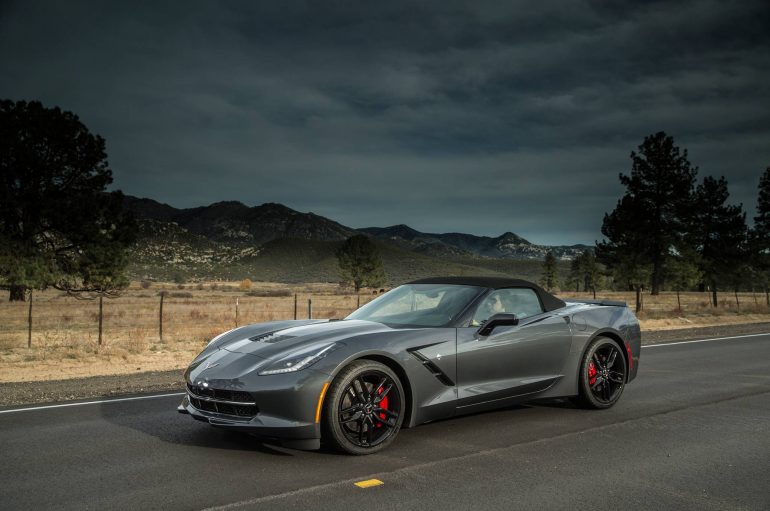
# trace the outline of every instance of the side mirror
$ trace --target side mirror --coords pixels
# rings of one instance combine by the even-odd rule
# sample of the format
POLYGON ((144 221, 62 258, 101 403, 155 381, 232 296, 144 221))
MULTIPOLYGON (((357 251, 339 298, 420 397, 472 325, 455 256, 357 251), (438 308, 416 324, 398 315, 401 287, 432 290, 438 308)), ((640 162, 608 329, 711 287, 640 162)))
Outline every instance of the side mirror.
POLYGON ((478 335, 483 336, 489 336, 495 328, 499 326, 514 326, 519 324, 519 320, 515 314, 507 313, 499 313, 491 316, 477 331, 478 335))

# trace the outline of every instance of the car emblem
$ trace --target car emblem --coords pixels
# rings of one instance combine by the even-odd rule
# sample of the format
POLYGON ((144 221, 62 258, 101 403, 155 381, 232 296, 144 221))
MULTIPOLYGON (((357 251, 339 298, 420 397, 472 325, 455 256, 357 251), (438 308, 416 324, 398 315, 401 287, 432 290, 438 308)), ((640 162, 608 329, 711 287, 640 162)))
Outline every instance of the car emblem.
POLYGON ((203 370, 207 370, 208 369, 219 365, 219 363, 217 362, 211 363, 213 362, 208 362, 206 366, 205 366, 203 370))

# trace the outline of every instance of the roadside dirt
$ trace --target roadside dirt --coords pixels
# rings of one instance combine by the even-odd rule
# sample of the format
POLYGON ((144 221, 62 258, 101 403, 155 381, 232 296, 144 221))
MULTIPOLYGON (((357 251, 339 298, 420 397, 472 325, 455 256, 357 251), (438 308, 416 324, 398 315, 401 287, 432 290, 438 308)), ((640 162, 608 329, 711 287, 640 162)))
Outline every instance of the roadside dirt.
MULTIPOLYGON (((37 381, 0 383, 0 408, 29 404, 67 401, 83 399, 104 398, 137 394, 177 391, 184 391, 183 369, 176 370, 139 372, 131 374, 37 381)), ((643 331, 643 344, 652 344, 676 340, 683 340, 770 332, 770 322, 762 323, 734 324, 671 330, 659 330, 643 331)))

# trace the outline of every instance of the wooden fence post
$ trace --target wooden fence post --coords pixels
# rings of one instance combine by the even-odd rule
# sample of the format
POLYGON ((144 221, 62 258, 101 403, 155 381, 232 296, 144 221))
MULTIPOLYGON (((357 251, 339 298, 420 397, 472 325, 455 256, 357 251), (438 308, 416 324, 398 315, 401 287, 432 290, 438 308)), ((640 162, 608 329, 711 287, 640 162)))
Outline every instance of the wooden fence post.
POLYGON ((361 304, 360 306, 360 293, 358 293, 357 296, 357 309, 360 308, 361 304))
POLYGON ((238 327, 239 313, 239 299, 240 298, 236 297, 235 310, 235 325, 236 329, 238 327))
POLYGON ((98 345, 101 346, 102 344, 103 320, 103 296, 99 295, 99 303, 98 326, 98 345))
POLYGON ((159 319, 159 339, 162 344, 163 341, 163 307, 165 292, 161 291, 160 296, 159 319))
POLYGON ((312 299, 308 299, 308 319, 312 319, 312 299))
POLYGON ((297 320, 298 318, 298 298, 296 292, 294 295, 294 320, 297 320))
POLYGON ((30 289, 29 293, 28 316, 28 349, 31 348, 32 340, 32 301, 33 303, 32 294, 32 290, 30 289))

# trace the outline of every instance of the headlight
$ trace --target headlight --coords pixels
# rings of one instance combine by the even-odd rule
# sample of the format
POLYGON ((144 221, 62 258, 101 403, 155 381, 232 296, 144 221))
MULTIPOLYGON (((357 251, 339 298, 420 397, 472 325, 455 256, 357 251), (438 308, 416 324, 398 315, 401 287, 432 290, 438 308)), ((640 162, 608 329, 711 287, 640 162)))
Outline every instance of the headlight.
POLYGON ((329 345, 316 348, 298 353, 293 353, 288 356, 270 364, 266 368, 259 372, 259 375, 269 375, 286 373, 298 371, 310 366, 317 362, 333 351, 343 346, 340 342, 329 345))

